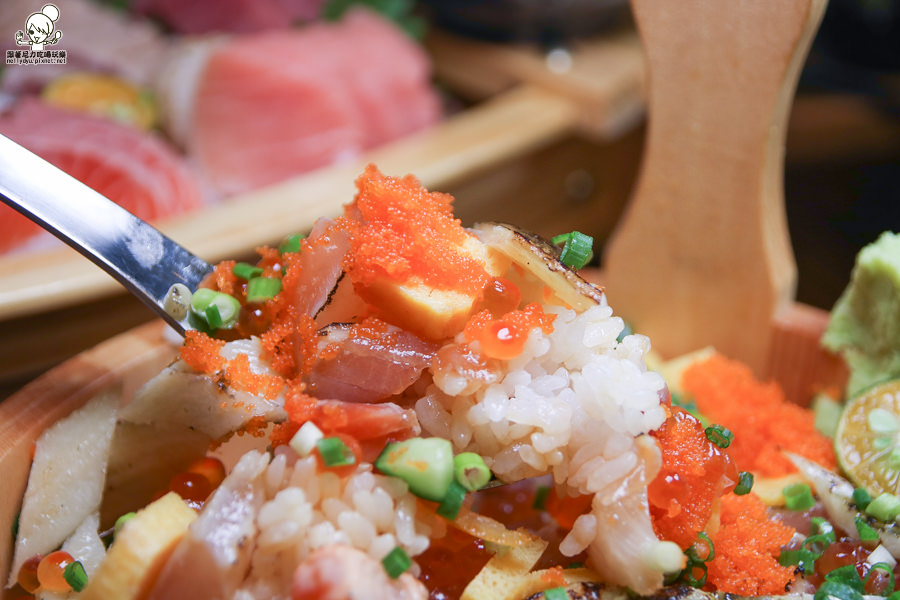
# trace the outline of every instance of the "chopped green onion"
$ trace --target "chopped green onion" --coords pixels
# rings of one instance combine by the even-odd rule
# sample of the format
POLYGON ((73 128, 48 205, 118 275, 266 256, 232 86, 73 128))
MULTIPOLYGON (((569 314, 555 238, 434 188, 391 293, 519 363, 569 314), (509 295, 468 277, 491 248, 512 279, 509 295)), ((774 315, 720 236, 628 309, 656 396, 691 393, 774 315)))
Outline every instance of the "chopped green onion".
POLYGON ((863 594, 855 588, 843 583, 835 581, 826 581, 819 587, 814 596, 814 600, 863 600, 863 594))
POLYGON ((464 452, 454 456, 454 470, 455 480, 464 488, 469 491, 476 491, 482 488, 490 481, 492 474, 481 456, 472 452, 464 452))
POLYGON ((205 308, 204 314, 207 322, 212 329, 218 329, 222 327, 224 323, 217 305, 215 304, 211 304, 205 308))
POLYGON ((754 481, 754 475, 749 472, 743 471, 739 473, 739 480, 733 491, 737 495, 745 495, 751 492, 754 481))
POLYGON ((439 502, 443 500, 454 478, 453 450, 451 441, 433 436, 432 438, 415 438, 388 444, 376 460, 375 467, 385 474, 395 476, 406 482, 411 492, 424 499, 439 502))
POLYGON ((812 553, 817 558, 821 557, 827 547, 833 540, 826 534, 818 534, 807 537, 802 544, 802 549, 812 553))
POLYGON ((617 343, 621 343, 626 336, 633 334, 633 328, 626 322, 623 329, 617 337, 617 343))
POLYGON ((720 448, 724 449, 729 447, 733 440, 733 433, 728 429, 718 424, 714 424, 705 429, 705 433, 708 440, 720 448))
POLYGON ((384 568, 390 578, 395 579, 404 573, 410 567, 412 562, 406 551, 401 546, 396 546, 381 561, 384 568))
POLYGON ((794 483, 783 488, 782 492, 786 502, 786 506, 789 510, 800 511, 804 511, 812 508, 815 504, 815 500, 808 484, 804 483, 794 483))
POLYGON ((550 241, 557 245, 561 243, 565 244, 560 256, 560 261, 564 264, 575 269, 581 269, 590 261, 593 256, 592 245, 593 247, 593 238, 587 235, 577 231, 556 236, 550 241))
POLYGON ((821 535, 827 537, 830 543, 834 543, 836 540, 836 536, 833 525, 823 517, 811 517, 811 535, 821 535))
POLYGON ((543 593, 545 600, 569 600, 569 595, 565 588, 561 587, 545 589, 543 593))
POLYGON ((239 301, 231 295, 205 288, 200 288, 193 295, 191 301, 191 312, 213 329, 234 327, 239 315, 241 306, 239 301), (212 306, 216 308, 212 310, 207 310, 212 306), (222 323, 217 325, 213 323, 222 323))
POLYGON ((280 278, 262 277, 257 277, 252 279, 248 282, 246 298, 248 303, 257 303, 265 301, 275 297, 282 290, 282 282, 280 278))
POLYGON ((293 449, 302 457, 308 456, 316 447, 317 442, 325 437, 323 433, 312 421, 307 421, 299 428, 297 432, 290 440, 289 445, 293 449))
POLYGON ((873 541, 878 540, 878 532, 861 517, 856 517, 854 522, 861 541, 873 541))
POLYGON ((575 561, 570 563, 564 568, 569 569, 577 569, 586 567, 585 563, 579 561, 575 561))
POLYGON ((289 252, 296 253, 301 251, 301 241, 306 237, 301 234, 292 234, 284 239, 280 244, 278 248, 279 254, 284 254, 289 252))
POLYGON ((232 270, 233 274, 246 280, 252 279, 261 275, 265 271, 261 268, 244 262, 240 262, 235 264, 232 270))
POLYGON ((117 535, 125 524, 130 520, 136 516, 136 512, 130 512, 122 515, 117 519, 114 525, 114 535, 117 535))
POLYGON ((455 480, 451 482, 447 492, 436 510, 437 514, 451 521, 455 520, 462 506, 467 490, 455 480))
POLYGON ((887 573, 889 578, 889 585, 885 587, 887 592, 893 591, 895 584, 895 579, 892 566, 884 562, 878 562, 871 565, 863 583, 864 587, 876 570, 881 570, 887 573))
POLYGON ((900 515, 900 498, 893 494, 889 493, 882 493, 870 502, 865 510, 868 514, 883 522, 889 523, 895 521, 900 515))
POLYGON ((692 553, 700 560, 707 562, 713 560, 715 557, 715 548, 712 541, 705 532, 702 531, 698 533, 699 540, 690 546, 686 552, 687 553, 692 553), (697 545, 699 541, 706 545, 707 553, 705 557, 699 558, 694 549, 697 545))
POLYGON ((541 511, 546 510, 546 501, 551 489, 549 486, 539 486, 536 490, 534 499, 532 505, 533 509, 541 511))
POLYGON ((868 506, 872 500, 871 495, 863 488, 855 488, 852 494, 852 499, 857 508, 861 510, 865 510, 868 506))
POLYGON ((896 591, 887 596, 887 600, 900 600, 900 591, 896 591))
POLYGON ((66 565, 63 571, 63 577, 70 587, 76 592, 80 592, 86 587, 88 580, 86 572, 81 562, 76 560, 66 565))
POLYGON ((807 574, 813 574, 815 567, 815 561, 818 557, 813 553, 807 550, 801 549, 795 549, 791 550, 782 550, 779 557, 778 562, 783 566, 797 566, 807 574))
POLYGON ((326 437, 317 441, 316 445, 323 462, 326 467, 332 467, 352 465, 356 463, 356 458, 353 452, 347 444, 338 437, 326 437))
POLYGON ((859 592, 862 593, 864 589, 864 584, 858 573, 855 564, 850 564, 831 570, 825 577, 826 581, 846 585, 859 592))

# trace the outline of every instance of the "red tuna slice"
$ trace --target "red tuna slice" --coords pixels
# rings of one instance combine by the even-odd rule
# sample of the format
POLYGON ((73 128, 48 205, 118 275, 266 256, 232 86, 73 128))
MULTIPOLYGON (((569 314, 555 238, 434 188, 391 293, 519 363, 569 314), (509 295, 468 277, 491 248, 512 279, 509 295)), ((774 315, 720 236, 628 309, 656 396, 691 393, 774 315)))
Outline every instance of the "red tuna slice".
POLYGON ((239 37, 216 50, 210 58, 198 86, 193 111, 194 116, 189 148, 216 187, 224 194, 236 194, 281 181, 297 174, 357 156, 362 150, 364 137, 360 112, 346 92, 335 80, 332 53, 344 51, 333 35, 327 35, 323 27, 314 26, 299 32, 272 32, 239 37))
MULTIPOLYGON (((143 219, 153 221, 203 206, 203 199, 197 182, 179 157, 159 139, 130 127, 97 117, 58 109, 34 99, 27 98, 18 103, 10 112, 0 117, 0 132, 68 173, 143 219)), ((38 232, 38 228, 5 206, 0 206, 0 251, 8 250, 38 232)))
POLYGON ((217 32, 245 33, 290 28, 300 21, 309 21, 315 19, 319 13, 324 0, 193 0, 189 2, 182 0, 137 0, 132 6, 133 12, 158 18, 179 33, 194 34, 217 32))
POLYGON ((356 9, 338 23, 316 23, 300 29, 237 36, 213 52, 201 76, 194 99, 190 149, 215 185, 225 194, 236 194, 277 182, 307 171, 357 157, 363 150, 384 143, 436 121, 440 115, 439 101, 430 83, 427 55, 391 23, 366 10, 356 9))
POLYGON ((330 295, 341 279, 343 257, 351 246, 348 234, 336 226, 334 221, 322 218, 317 220, 307 240, 303 241, 301 252, 289 268, 299 270, 284 278, 285 296, 298 314, 314 316, 321 310, 328 300, 330 295))
POLYGON ((423 341, 412 334, 396 327, 379 321, 369 320, 358 324, 334 324, 321 330, 318 346, 317 359, 308 377, 310 394, 320 398, 334 398, 349 402, 377 402, 401 393, 417 380, 423 370, 430 365, 438 346, 423 341))
POLYGON ((419 45, 406 35, 399 32, 395 25, 370 10, 357 9, 348 12, 342 22, 342 34, 353 48, 352 52, 342 64, 344 76, 365 116, 366 129, 365 148, 371 148, 399 138, 438 122, 442 113, 440 99, 430 84, 431 68, 428 56, 419 45))

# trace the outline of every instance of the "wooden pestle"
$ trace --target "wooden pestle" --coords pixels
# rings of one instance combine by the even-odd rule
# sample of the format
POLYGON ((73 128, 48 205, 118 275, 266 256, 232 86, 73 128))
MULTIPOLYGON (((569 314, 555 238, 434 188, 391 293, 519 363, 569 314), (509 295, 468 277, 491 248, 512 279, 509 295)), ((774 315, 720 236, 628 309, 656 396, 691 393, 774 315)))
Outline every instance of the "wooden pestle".
POLYGON ((826 0, 631 0, 648 65, 649 121, 645 152, 635 193, 604 252, 604 278, 611 306, 639 332, 651 335, 654 347, 666 358, 709 345, 752 366, 759 375, 764 370, 774 314, 792 302, 796 285, 796 271, 784 211, 783 164, 786 124, 800 71, 825 8, 826 0))

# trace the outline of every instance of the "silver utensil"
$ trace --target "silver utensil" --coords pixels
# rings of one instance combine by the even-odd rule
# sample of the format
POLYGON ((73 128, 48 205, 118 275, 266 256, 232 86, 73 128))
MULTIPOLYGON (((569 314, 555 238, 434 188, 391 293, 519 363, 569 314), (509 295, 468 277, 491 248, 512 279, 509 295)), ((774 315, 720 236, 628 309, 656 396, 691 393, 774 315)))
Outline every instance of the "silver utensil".
POLYGON ((187 328, 187 307, 182 300, 212 271, 213 267, 164 235, 152 226, 66 173, 0 134, 0 198, 8 205, 53 234, 100 267, 164 319, 182 335, 187 328))

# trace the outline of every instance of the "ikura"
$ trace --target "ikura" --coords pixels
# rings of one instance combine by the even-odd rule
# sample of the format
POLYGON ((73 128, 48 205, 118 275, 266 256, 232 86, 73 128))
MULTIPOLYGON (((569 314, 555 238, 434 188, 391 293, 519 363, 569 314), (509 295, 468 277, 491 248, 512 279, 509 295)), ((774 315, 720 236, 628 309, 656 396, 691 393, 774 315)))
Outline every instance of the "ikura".
POLYGON ((51 553, 42 558, 38 565, 36 573, 40 586, 40 590, 51 592, 67 592, 72 590, 71 586, 65 578, 64 573, 66 566, 76 561, 68 552, 60 550, 51 553))
POLYGON ((158 494, 158 498, 170 491, 175 492, 193 508, 199 511, 208 497, 219 485, 224 480, 226 473, 225 468, 221 461, 213 457, 205 457, 194 462, 183 471, 173 476, 167 489, 158 494))

